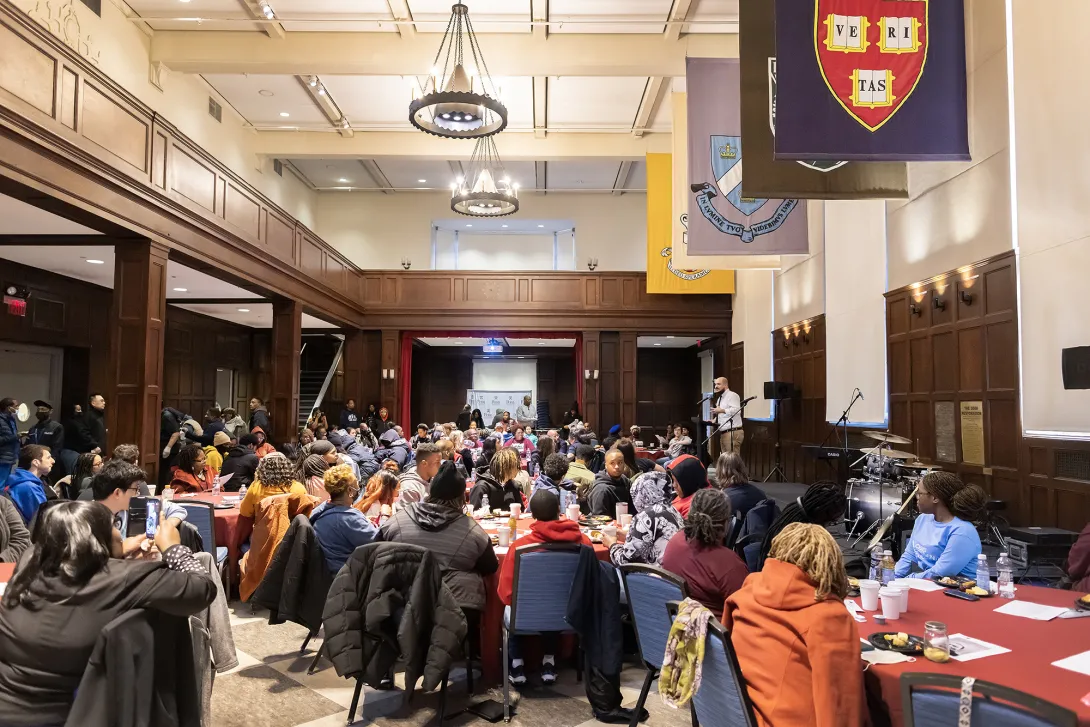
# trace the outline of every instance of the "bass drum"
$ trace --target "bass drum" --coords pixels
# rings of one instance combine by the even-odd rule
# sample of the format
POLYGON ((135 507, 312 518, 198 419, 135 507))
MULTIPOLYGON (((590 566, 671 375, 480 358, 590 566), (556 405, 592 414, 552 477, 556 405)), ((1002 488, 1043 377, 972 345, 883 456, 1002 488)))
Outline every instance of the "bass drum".
POLYGON ((873 480, 853 478, 848 481, 849 486, 848 495, 848 522, 854 522, 858 518, 864 527, 875 521, 889 516, 896 512, 902 504, 902 489, 900 485, 889 484, 881 485, 873 480))

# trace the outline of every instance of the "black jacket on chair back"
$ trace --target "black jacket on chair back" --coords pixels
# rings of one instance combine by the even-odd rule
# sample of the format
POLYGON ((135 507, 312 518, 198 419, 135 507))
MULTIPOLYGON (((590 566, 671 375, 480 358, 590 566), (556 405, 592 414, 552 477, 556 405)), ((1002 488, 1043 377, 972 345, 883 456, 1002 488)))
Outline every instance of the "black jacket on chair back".
MULTIPOLYGON (((400 657, 405 660, 405 684, 413 685, 422 673, 424 690, 432 690, 440 684, 460 652, 467 632, 467 622, 449 590, 443 585, 440 567, 431 552, 422 547, 393 543, 374 543, 358 548, 336 576, 326 601, 323 617, 327 653, 339 676, 359 678, 375 688, 400 657)), ((413 692, 410 685, 405 696, 407 701, 413 692)))
POLYGON ((269 624, 278 624, 289 621, 303 625, 315 632, 320 628, 325 601, 334 576, 329 572, 324 554, 308 516, 300 514, 294 518, 260 583, 251 598, 251 602, 270 609, 269 624))

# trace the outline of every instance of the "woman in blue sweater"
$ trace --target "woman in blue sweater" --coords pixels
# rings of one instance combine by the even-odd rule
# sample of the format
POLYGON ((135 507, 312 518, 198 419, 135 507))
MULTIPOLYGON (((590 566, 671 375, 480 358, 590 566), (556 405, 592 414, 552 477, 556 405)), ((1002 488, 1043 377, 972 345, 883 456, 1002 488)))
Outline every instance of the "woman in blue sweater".
POLYGON ((315 509, 310 519, 330 572, 337 573, 357 547, 368 544, 374 540, 378 530, 362 512, 353 508, 352 504, 361 490, 357 479, 348 465, 339 465, 327 469, 323 475, 323 484, 330 497, 329 501, 315 509))
POLYGON ((895 568, 895 577, 926 578, 961 575, 975 578, 977 557, 981 552, 981 543, 974 523, 983 515, 986 499, 984 491, 978 485, 966 485, 952 472, 932 472, 922 479, 917 492, 917 500, 921 515, 916 519, 911 538, 895 568), (913 574, 913 565, 918 571, 913 574))

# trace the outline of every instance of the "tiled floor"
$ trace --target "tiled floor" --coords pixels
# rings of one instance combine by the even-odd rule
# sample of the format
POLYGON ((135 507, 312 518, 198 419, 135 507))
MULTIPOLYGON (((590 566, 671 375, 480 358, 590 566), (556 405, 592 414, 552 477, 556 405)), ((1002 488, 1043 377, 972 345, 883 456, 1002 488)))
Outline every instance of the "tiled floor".
MULTIPOLYGON (((307 629, 293 624, 269 626, 263 609, 252 615, 248 605, 232 603, 232 628, 240 664, 236 669, 216 677, 212 698, 213 727, 345 727, 355 683, 338 677, 330 663, 323 658, 315 675, 305 673, 322 641, 315 638, 304 655, 299 652, 307 629)), ((558 682, 548 689, 532 681, 525 689, 511 724, 515 727, 589 727, 602 724, 594 720, 581 683, 576 682, 574 670, 561 670, 558 682)), ((435 721, 438 693, 417 694, 408 710, 402 706, 402 690, 378 691, 364 687, 354 725, 374 724, 378 727, 422 727, 435 721)), ((646 724, 658 727, 690 727, 688 711, 679 712, 661 704, 654 686, 646 704, 651 716, 646 724)), ((636 666, 626 666, 621 678, 626 707, 635 703, 646 672, 636 666)), ((448 688, 447 715, 468 705, 463 670, 452 672, 452 686, 448 688)), ((450 727, 489 724, 467 713, 449 720, 450 727)), ((489 696, 478 689, 475 702, 489 696)), ((398 674, 397 687, 404 686, 398 674)), ((491 695, 502 701, 501 694, 491 695)))

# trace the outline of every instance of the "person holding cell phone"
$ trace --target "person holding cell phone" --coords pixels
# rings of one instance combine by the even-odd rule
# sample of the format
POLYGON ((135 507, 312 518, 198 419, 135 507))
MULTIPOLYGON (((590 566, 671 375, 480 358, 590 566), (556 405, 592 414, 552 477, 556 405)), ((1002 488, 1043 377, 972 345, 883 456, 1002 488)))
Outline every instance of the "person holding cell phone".
POLYGON ((154 507, 155 521, 149 526, 146 522, 144 532, 128 538, 129 520, 129 507, 132 497, 139 495, 141 485, 145 484, 147 475, 141 468, 120 460, 110 460, 92 480, 91 489, 96 502, 106 507, 113 516, 114 526, 122 536, 121 558, 141 557, 147 552, 157 533, 158 515, 162 512, 176 530, 186 518, 187 511, 184 507, 168 500, 160 506, 160 500, 148 499, 148 512, 152 513, 154 507))

